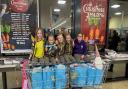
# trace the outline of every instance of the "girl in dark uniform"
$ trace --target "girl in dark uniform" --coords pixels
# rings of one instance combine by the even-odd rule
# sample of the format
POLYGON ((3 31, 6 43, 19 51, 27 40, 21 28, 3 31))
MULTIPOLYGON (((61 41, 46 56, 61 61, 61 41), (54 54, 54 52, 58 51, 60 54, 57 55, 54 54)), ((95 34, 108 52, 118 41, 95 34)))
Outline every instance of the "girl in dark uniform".
POLYGON ((57 52, 56 57, 57 55, 56 61, 57 59, 58 63, 60 63, 64 64, 66 62, 64 58, 65 48, 65 42, 63 34, 58 34, 57 39, 57 52))
POLYGON ((67 63, 70 63, 75 62, 75 58, 72 56, 73 46, 74 48, 74 43, 72 39, 70 34, 68 34, 64 37, 66 38, 65 47, 65 55, 64 56, 67 63))
POLYGON ((57 47, 55 43, 55 39, 53 35, 49 35, 51 36, 48 36, 48 41, 45 46, 45 59, 49 60, 50 63, 55 64, 56 64, 56 60, 54 59, 56 59, 56 55, 57 47))

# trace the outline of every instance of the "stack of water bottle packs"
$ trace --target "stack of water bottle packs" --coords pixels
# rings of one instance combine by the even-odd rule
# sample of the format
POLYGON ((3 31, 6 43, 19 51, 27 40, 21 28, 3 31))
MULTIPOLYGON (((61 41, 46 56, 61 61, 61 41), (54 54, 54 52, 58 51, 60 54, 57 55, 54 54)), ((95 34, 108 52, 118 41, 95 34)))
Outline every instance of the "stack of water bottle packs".
POLYGON ((80 64, 79 66, 73 67, 75 66, 70 66, 70 78, 71 76, 70 82, 72 87, 88 87, 101 85, 101 84, 103 81, 104 74, 104 70, 103 69, 99 69, 95 68, 92 64, 80 64))
POLYGON ((73 65, 75 64, 67 65, 69 66, 60 64, 58 65, 53 66, 39 67, 35 67, 31 69, 33 70, 29 70, 29 72, 31 84, 32 89, 65 89, 70 85, 72 87, 88 87, 101 85, 104 75, 104 69, 98 69, 93 66, 91 65, 93 64, 79 64, 76 66, 73 65))

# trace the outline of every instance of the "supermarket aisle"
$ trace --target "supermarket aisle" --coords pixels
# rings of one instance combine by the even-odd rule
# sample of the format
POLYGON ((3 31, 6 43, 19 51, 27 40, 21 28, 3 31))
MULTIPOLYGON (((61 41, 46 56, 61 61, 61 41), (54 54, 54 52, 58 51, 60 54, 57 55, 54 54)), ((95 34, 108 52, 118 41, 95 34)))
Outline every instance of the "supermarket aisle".
POLYGON ((102 88, 103 89, 128 89, 128 81, 118 81, 120 82, 115 82, 105 83, 102 88))

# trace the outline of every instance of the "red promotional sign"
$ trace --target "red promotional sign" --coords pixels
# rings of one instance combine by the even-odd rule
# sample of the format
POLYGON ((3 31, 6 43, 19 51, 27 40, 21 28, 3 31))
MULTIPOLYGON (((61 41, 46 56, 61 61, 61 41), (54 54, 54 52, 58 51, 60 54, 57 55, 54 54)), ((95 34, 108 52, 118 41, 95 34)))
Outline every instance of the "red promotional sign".
POLYGON ((28 4, 27 0, 11 0, 10 4, 11 8, 14 12, 22 13, 27 11, 28 9, 28 4))
POLYGON ((97 41, 101 44, 105 44, 106 29, 106 25, 107 11, 107 0, 81 0, 81 30, 83 34, 84 32, 84 34, 85 41, 89 42, 88 41, 93 43, 95 40, 99 40, 97 41))

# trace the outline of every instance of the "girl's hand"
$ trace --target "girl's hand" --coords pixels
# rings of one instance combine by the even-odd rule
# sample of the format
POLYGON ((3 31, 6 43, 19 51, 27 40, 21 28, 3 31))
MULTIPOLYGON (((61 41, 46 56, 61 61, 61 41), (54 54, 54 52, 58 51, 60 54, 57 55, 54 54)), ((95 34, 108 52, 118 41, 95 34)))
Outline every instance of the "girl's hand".
POLYGON ((81 59, 84 59, 85 57, 85 55, 83 55, 82 54, 81 59))
POLYGON ((55 44, 58 45, 58 40, 57 41, 56 39, 55 44))
POLYGON ((45 49, 46 53, 48 50, 47 46, 45 49))
POLYGON ((29 57, 29 59, 31 59, 33 54, 33 51, 31 51, 29 57))
POLYGON ((29 60, 32 58, 32 55, 30 53, 29 60))
POLYGON ((58 58, 55 58, 56 62, 58 62, 58 58))

